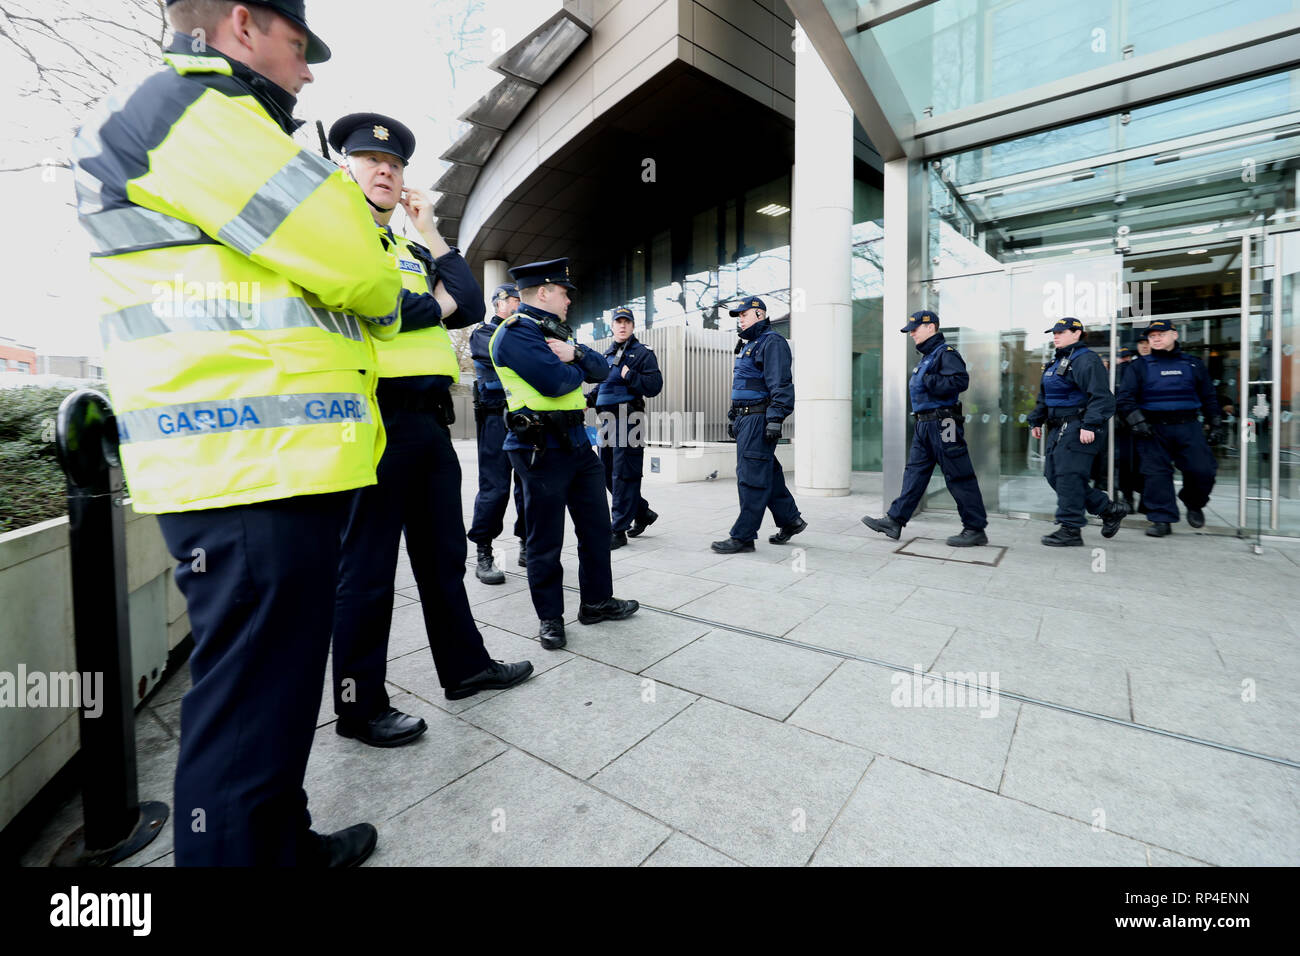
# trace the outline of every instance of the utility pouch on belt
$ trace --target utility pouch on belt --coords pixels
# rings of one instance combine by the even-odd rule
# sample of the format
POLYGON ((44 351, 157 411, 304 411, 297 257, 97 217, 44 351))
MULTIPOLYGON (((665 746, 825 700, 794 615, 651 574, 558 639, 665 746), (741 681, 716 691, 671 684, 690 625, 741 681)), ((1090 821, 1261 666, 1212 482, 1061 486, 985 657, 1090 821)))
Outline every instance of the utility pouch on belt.
POLYGON ((506 425, 523 443, 535 449, 541 449, 545 447, 545 437, 546 429, 542 420, 537 417, 519 412, 508 412, 506 416, 506 425))

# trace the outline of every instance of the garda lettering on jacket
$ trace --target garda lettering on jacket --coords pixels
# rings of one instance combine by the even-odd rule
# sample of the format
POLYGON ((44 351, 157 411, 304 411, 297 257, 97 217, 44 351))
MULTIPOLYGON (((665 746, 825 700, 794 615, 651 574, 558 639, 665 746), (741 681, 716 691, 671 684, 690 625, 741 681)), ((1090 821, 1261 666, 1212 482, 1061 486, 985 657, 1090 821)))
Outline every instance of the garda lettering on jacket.
POLYGON ((307 417, 313 420, 349 420, 360 421, 365 419, 365 413, 360 402, 354 399, 335 399, 327 402, 322 400, 312 400, 307 402, 305 408, 307 417))
POLYGON ((414 260, 398 258, 398 267, 400 271, 412 272, 422 275, 424 271, 419 262, 414 260))
POLYGON ((1172 369, 1168 370, 1161 370, 1160 374, 1163 376, 1174 375, 1182 375, 1183 371, 1179 369, 1172 369))
POLYGON ((174 414, 166 413, 159 414, 157 421, 158 429, 162 434, 193 433, 233 429, 251 426, 260 426, 261 422, 250 404, 241 406, 220 406, 212 408, 200 408, 189 411, 179 411, 174 414))

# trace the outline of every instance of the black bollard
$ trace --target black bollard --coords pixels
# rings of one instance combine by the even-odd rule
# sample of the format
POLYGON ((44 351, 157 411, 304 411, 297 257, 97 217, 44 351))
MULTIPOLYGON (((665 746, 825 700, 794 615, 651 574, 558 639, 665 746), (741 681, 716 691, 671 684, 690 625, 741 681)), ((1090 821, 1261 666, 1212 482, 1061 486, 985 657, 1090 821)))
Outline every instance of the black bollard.
POLYGON ((127 858, 151 842, 161 830, 170 811, 164 802, 138 802, 124 517, 125 486, 118 454, 118 433, 111 405, 105 396, 91 389, 79 389, 63 400, 57 415, 57 452, 66 476, 77 670, 83 674, 103 673, 103 708, 98 718, 80 714, 80 769, 83 782, 83 826, 69 836, 51 861, 51 866, 109 866, 127 858))

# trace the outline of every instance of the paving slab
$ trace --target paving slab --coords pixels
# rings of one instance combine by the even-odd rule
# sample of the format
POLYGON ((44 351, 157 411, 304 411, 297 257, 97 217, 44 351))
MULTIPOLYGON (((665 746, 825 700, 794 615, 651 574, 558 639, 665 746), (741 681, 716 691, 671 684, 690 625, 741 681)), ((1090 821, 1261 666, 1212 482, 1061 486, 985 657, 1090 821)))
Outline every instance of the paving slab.
POLYGON ((953 626, 907 617, 890 611, 829 605, 811 616, 784 636, 788 639, 849 654, 881 660, 907 668, 917 664, 927 670, 956 630, 953 626))
POLYGON ((577 624, 567 627, 568 649, 576 654, 632 672, 639 672, 707 633, 712 628, 708 624, 683 619, 643 607, 631 617, 621 621, 608 621, 588 626, 577 624))
POLYGON ((332 725, 317 731, 307 769, 305 785, 314 827, 321 832, 330 832, 363 821, 387 820, 506 750, 504 743, 441 711, 411 694, 393 696, 391 705, 404 712, 424 719, 430 727, 421 737, 399 748, 376 748, 336 734, 332 725))
POLYGON ((879 610, 894 610, 914 592, 921 579, 910 582, 878 580, 874 574, 866 577, 822 570, 799 574, 782 593, 786 596, 862 609, 879 610))
POLYGON ((896 609, 902 615, 956 626, 969 625, 991 633, 1014 637, 1036 637, 1044 609, 1026 605, 1021 602, 984 597, 972 594, 957 595, 950 592, 927 587, 920 587, 896 609))
POLYGON ((716 628, 643 672, 644 676, 778 720, 783 720, 841 663, 838 658, 716 628))
POLYGON ((389 820, 379 823, 379 845, 366 866, 636 866, 656 849, 672 831, 667 826, 529 755, 512 749, 389 820))
POLYGON ((1010 749, 1001 794, 1091 824, 1101 811, 1107 830, 1217 865, 1294 866, 1300 863, 1300 814, 1291 788, 1297 771, 1265 761, 1130 728, 1026 705, 1010 749))
MULTIPOLYGON (((682 606, 679 612, 779 637, 821 608, 821 603, 735 585, 727 585, 703 597, 682 606)), ((739 575, 737 580, 744 580, 743 575, 739 575)))
POLYGON ((652 855, 640 865, 647 867, 738 867, 743 865, 722 853, 703 844, 679 832, 674 832, 652 855))
MULTIPOLYGON (((523 589, 494 600, 482 603, 473 607, 473 616, 476 621, 527 637, 536 637, 539 629, 539 619, 532 601, 531 592, 523 589)), ((580 599, 578 593, 566 590, 564 594, 564 621, 567 629, 570 624, 576 621, 580 599)))
POLYGON ((1109 656, 1131 665, 1163 666, 1175 662, 1183 669, 1211 674, 1224 674, 1223 663, 1208 633, 1202 630, 1165 622, 1137 621, 1100 614, 1069 614, 1048 612, 1037 641, 1049 647, 1109 656))
POLYGON ((933 665, 935 671, 981 671, 998 673, 1002 690, 1126 720, 1130 719, 1128 676, 1123 662, 1113 657, 1077 651, 1067 653, 1025 638, 1010 638, 984 633, 968 628, 958 628, 933 665))
POLYGON ((870 753, 717 702, 701 699, 594 777, 591 783, 737 860, 750 865, 804 865, 870 761, 870 753))
POLYGON ((1205 675, 1175 668, 1130 667, 1129 673, 1135 722, 1300 762, 1300 691, 1283 681, 1239 675, 1205 675))
POLYGON ((724 582, 702 577, 704 572, 688 575, 644 568, 638 565, 625 563, 617 566, 615 572, 615 593, 625 599, 634 599, 645 606, 671 610, 718 589, 724 582))
POLYGON ((920 679, 920 692, 916 690, 917 679, 913 675, 847 660, 790 716, 788 723, 996 792, 1020 708, 1019 702, 961 691, 920 679))
POLYGON ((691 694, 651 682, 597 662, 576 658, 462 714, 465 720, 579 778, 588 778, 682 710, 696 698, 691 694))
POLYGON ((812 865, 859 866, 1147 866, 1147 849, 1143 844, 989 792, 952 779, 882 757, 875 760, 815 854, 812 865))

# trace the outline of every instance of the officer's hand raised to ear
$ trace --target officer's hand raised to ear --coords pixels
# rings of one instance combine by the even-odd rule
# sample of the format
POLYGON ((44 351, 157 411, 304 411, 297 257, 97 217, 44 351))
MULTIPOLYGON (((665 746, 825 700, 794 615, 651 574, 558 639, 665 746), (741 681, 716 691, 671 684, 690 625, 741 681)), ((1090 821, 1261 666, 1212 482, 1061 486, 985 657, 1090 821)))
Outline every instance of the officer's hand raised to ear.
POLYGON ((400 203, 402 207, 418 231, 423 234, 427 231, 432 231, 435 223, 433 212, 433 204, 425 192, 416 188, 404 187, 400 203))

